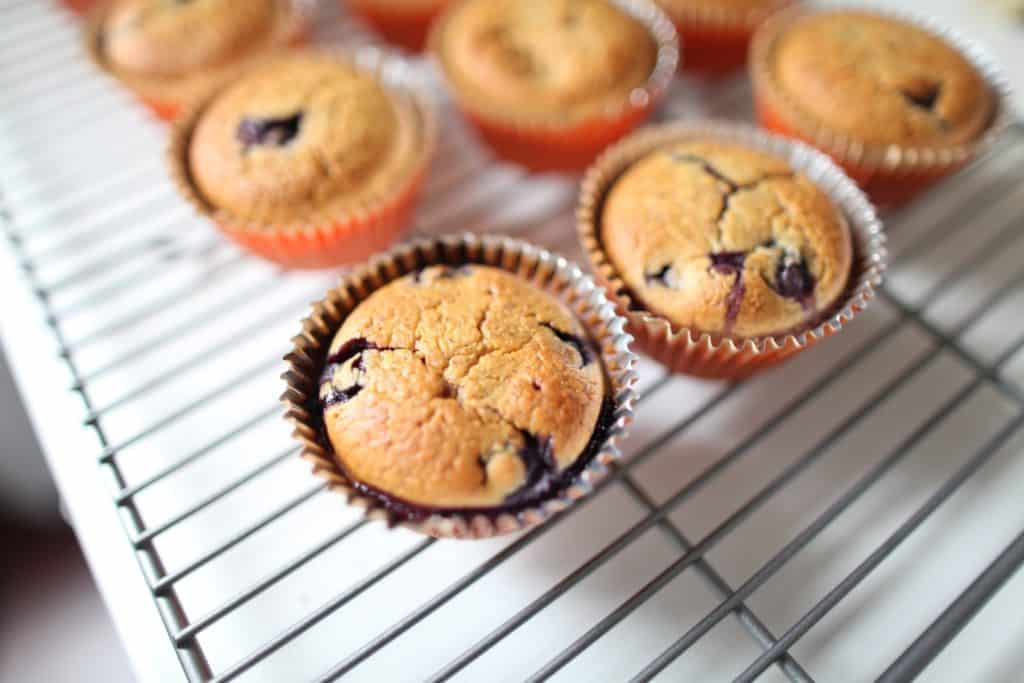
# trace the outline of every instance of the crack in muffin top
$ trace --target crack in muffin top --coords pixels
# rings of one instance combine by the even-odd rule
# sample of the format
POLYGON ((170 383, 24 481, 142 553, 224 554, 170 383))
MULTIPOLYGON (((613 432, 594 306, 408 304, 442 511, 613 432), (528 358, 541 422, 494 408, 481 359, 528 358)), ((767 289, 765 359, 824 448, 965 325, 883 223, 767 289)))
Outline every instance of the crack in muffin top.
POLYGON ((421 142, 414 105, 392 95, 373 74, 329 56, 303 55, 276 59, 261 64, 214 98, 201 114, 189 144, 189 166, 197 190, 208 203, 234 217, 259 221, 313 220, 366 202, 393 189, 415 162, 421 142))
POLYGON ((560 301, 515 275, 490 267, 473 265, 457 268, 438 266, 405 276, 376 291, 352 310, 331 344, 319 391, 326 436, 340 465, 357 482, 401 502, 438 509, 498 509, 552 493, 559 476, 569 470, 588 447, 605 400, 605 376, 599 355, 593 350, 581 324, 560 301))
POLYGON ((836 303, 846 286, 852 264, 852 245, 846 220, 824 192, 780 158, 741 146, 711 141, 694 141, 665 146, 637 161, 613 184, 604 202, 599 230, 605 254, 640 305, 679 326, 713 334, 752 337, 788 333, 810 324, 836 303))
POLYGON ((241 2, 230 0, 117 0, 111 7, 102 26, 103 50, 106 58, 114 69, 140 76, 163 78, 182 76, 201 69, 218 67, 234 60, 265 43, 285 12, 281 0, 248 0, 241 2))
POLYGON ((507 107, 510 112, 547 115, 588 114, 626 101, 632 91, 645 85, 655 67, 657 52, 653 37, 642 23, 607 0, 473 0, 456 7, 443 33, 440 55, 457 89, 493 107, 507 107))
POLYGON ((867 12, 832 11, 815 13, 799 18, 777 38, 771 59, 777 82, 792 103, 826 128, 862 143, 914 145, 966 143, 978 137, 990 122, 995 102, 981 74, 958 50, 940 38, 910 23, 867 12))

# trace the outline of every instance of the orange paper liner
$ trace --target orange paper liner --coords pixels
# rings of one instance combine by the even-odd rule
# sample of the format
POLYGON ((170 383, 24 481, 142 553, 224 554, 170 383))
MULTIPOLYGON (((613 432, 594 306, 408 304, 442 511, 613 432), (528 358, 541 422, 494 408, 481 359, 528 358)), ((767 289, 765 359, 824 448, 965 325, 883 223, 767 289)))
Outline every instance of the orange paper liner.
POLYGON ((928 146, 871 145, 862 143, 830 130, 822 123, 803 113, 797 102, 777 84, 772 66, 773 49, 778 37, 796 21, 818 10, 795 6, 772 17, 756 32, 751 48, 751 73, 757 117, 763 127, 774 132, 806 142, 828 154, 860 185, 877 205, 889 207, 907 203, 931 186, 959 170, 973 159, 989 150, 1010 124, 1013 118, 1008 81, 991 56, 974 43, 932 21, 902 12, 869 8, 871 12, 916 25, 945 41, 961 52, 986 80, 994 101, 992 118, 986 130, 971 142, 928 146))
POLYGON ((713 2, 679 2, 674 4, 670 1, 660 3, 673 22, 679 35, 682 48, 681 71, 709 76, 724 75, 746 65, 749 45, 757 27, 773 13, 791 5, 800 0, 775 0, 759 7, 737 8, 727 8, 713 2))
POLYGON ((290 9, 282 19, 273 39, 274 44, 255 55, 249 56, 234 64, 204 71, 193 76, 171 80, 153 80, 122 73, 112 68, 100 50, 100 38, 103 24, 113 0, 101 0, 90 4, 85 35, 85 47, 90 60, 100 69, 118 80, 126 87, 133 91, 140 101, 159 119, 169 123, 173 122, 193 104, 238 74, 256 60, 264 58, 278 48, 283 49, 299 47, 306 44, 310 36, 309 13, 300 7, 299 0, 282 0, 290 9))
POLYGON ((884 231, 873 207, 856 185, 827 157, 801 143, 768 134, 748 126, 713 122, 696 122, 653 127, 638 132, 606 151, 584 177, 577 213, 578 234, 598 280, 629 321, 628 331, 636 338, 636 347, 671 370, 708 378, 738 380, 774 365, 840 331, 867 306, 881 282, 886 258, 884 231), (749 146, 786 159, 797 172, 805 174, 826 192, 848 221, 854 246, 854 260, 846 291, 824 320, 802 332, 751 338, 742 338, 706 333, 673 324, 666 318, 641 307, 605 253, 600 238, 600 208, 609 189, 628 167, 654 150, 682 141, 707 138, 749 146))
POLYGON ((449 0, 437 0, 426 6, 403 6, 400 2, 397 6, 381 0, 342 0, 341 4, 352 13, 360 17, 389 42, 400 46, 411 52, 419 52, 424 49, 431 25, 444 9, 449 0))
POLYGON ((519 531, 544 522, 591 492, 620 457, 616 442, 633 418, 636 355, 629 350, 630 336, 624 332, 625 320, 617 314, 599 287, 576 266, 545 250, 514 239, 463 234, 408 243, 373 259, 369 264, 349 274, 317 304, 303 322, 301 333, 293 339, 293 349, 285 358, 289 368, 283 377, 288 387, 282 397, 288 419, 294 426, 293 436, 301 443, 302 457, 312 464, 314 473, 328 482, 329 487, 345 495, 351 504, 364 508, 366 516, 439 538, 485 538, 519 531), (573 310, 599 350, 609 384, 606 395, 614 401, 609 424, 602 446, 574 480, 544 502, 515 513, 497 510, 492 513, 446 511, 418 520, 400 519, 376 497, 367 496, 357 489, 324 442, 321 433, 318 396, 320 376, 332 339, 352 310, 369 295, 386 284, 420 268, 438 264, 460 265, 470 263, 492 266, 514 273, 560 299, 573 310))
POLYGON ((180 117, 173 127, 168 152, 168 162, 178 190, 193 206, 199 214, 209 219, 231 240, 250 252, 288 268, 299 269, 322 269, 360 262, 403 237, 411 224, 413 211, 436 145, 438 126, 435 107, 431 97, 404 79, 405 70, 388 68, 388 58, 378 51, 368 50, 353 56, 336 52, 336 58, 373 70, 401 103, 412 111, 412 120, 407 123, 420 129, 420 149, 408 172, 396 180, 396 186, 388 194, 368 198, 364 203, 315 220, 298 221, 293 224, 280 223, 262 224, 236 217, 209 205, 196 188, 191 176, 188 150, 194 128, 203 111, 218 93, 213 93, 180 117))
POLYGON ((72 11, 81 16, 87 15, 97 3, 99 0, 63 0, 63 4, 72 11))
MULTIPOLYGON (((679 43, 674 28, 666 15, 648 0, 612 0, 616 5, 648 27, 657 46, 657 59, 652 73, 644 87, 635 89, 626 99, 605 111, 575 120, 562 115, 546 117, 518 117, 512 113, 492 107, 486 102, 472 101, 453 88, 452 93, 458 107, 499 158, 516 163, 533 172, 579 172, 586 168, 606 147, 620 139, 646 120, 663 98, 674 77, 679 57, 679 43)), ((430 50, 443 72, 446 66, 441 50, 446 21, 459 8, 457 3, 436 22, 430 36, 430 50)))

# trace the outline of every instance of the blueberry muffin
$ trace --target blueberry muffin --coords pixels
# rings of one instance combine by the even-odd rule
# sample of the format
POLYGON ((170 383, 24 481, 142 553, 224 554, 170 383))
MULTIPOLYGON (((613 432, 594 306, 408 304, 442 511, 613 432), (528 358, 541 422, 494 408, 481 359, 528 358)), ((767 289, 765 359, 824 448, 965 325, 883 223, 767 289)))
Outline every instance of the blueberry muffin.
POLYGON ((460 0, 451 6, 432 31, 431 47, 457 104, 499 156, 537 171, 552 170, 567 171, 583 169, 599 152, 645 119, 663 94, 675 70, 678 46, 672 25, 656 7, 647 5, 643 18, 635 16, 611 0, 460 0))
POLYGON ((90 37, 92 52, 101 65, 136 91, 160 113, 174 113, 228 77, 241 65, 300 40, 303 34, 304 23, 290 0, 248 0, 241 2, 229 0, 111 0, 97 15, 90 37))
POLYGON ((829 131, 861 144, 915 146, 959 144, 976 139, 992 119, 994 99, 981 73, 957 49, 939 37, 911 23, 879 14, 853 10, 810 13, 794 21, 775 39, 768 67, 774 70, 775 87, 800 112, 829 131))
POLYGON ((828 312, 842 296, 851 272, 852 253, 851 238, 843 214, 818 187, 779 158, 735 144, 696 140, 673 144, 651 152, 630 166, 609 189, 600 217, 599 234, 607 258, 642 308, 668 319, 674 326, 714 335, 745 338, 779 335, 806 329, 828 312))
POLYGON ((622 101, 633 90, 644 85, 655 65, 656 47, 648 28, 607 0, 472 0, 458 4, 448 23, 440 57, 455 89, 466 96, 489 102, 494 108, 505 109, 524 115, 557 113, 570 118, 586 115, 622 101))
POLYGON ((606 379, 601 359, 576 316, 552 296, 513 274, 486 265, 431 266, 389 283, 358 304, 335 335, 321 380, 319 398, 326 440, 339 464, 360 491, 378 500, 396 517, 415 520, 440 511, 506 513, 538 504, 561 490, 605 442, 601 434, 607 419, 606 379))
POLYGON ((331 56, 307 54, 278 59, 250 72, 217 95, 204 108, 194 126, 188 149, 188 167, 197 192, 216 212, 258 224, 275 225, 314 224, 388 194, 405 181, 421 159, 424 141, 418 113, 413 103, 392 93, 373 73, 331 56))

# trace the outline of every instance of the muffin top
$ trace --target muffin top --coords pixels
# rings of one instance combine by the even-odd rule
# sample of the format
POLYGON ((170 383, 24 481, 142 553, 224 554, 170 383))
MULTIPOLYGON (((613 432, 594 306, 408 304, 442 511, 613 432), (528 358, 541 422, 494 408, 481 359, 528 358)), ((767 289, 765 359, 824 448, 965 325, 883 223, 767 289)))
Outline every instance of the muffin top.
POLYGON ((334 57, 307 54, 278 59, 261 65, 214 97, 200 114, 188 146, 189 165, 193 183, 206 202, 230 216, 260 222, 289 222, 313 220, 358 207, 390 191, 416 163, 422 142, 418 110, 412 102, 387 90, 375 75, 334 57))
POLYGON ((679 326, 706 333, 750 337, 789 333, 813 322, 838 301, 844 290, 851 269, 852 247, 846 220, 824 192, 781 159, 759 151, 715 141, 689 141, 656 150, 635 163, 613 184, 604 203, 600 234, 605 253, 640 305, 679 326))
POLYGON ((861 143, 912 145, 961 144, 976 138, 990 122, 994 101, 979 71, 956 49, 937 36, 907 22, 867 12, 831 11, 808 14, 784 29, 774 45, 773 63, 778 87, 800 111, 834 131, 861 143))
POLYGON ((590 446, 605 400, 603 363, 576 317, 558 300, 515 275, 491 267, 470 265, 457 268, 431 267, 396 280, 373 293, 348 316, 332 342, 320 389, 326 436, 340 465, 357 483, 395 503, 436 510, 459 509, 503 510, 534 503, 557 491, 577 465, 592 455, 590 446))
POLYGON ((107 13, 101 29, 103 54, 113 69, 141 77, 170 78, 187 75, 198 70, 218 67, 243 57, 267 42, 288 10, 286 0, 184 0, 114 0, 107 13))
POLYGON ((519 115, 580 116, 624 103, 634 89, 645 86, 656 64, 657 48, 649 29, 608 0, 470 0, 457 4, 445 23, 438 47, 440 58, 456 91, 474 101, 519 115))

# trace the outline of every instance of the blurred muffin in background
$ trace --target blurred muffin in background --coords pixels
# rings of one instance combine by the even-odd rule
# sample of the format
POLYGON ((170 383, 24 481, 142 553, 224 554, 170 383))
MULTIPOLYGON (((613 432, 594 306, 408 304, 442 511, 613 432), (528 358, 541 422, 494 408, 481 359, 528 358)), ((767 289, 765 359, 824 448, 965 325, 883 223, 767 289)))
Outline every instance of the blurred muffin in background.
POLYGON ((537 171, 551 170, 570 171, 583 169, 601 150, 631 130, 649 115, 673 76, 678 56, 677 40, 670 22, 654 5, 644 0, 458 0, 435 25, 430 45, 460 109, 473 123, 498 156, 537 171))
POLYGON ((165 0, 110 0, 94 12, 87 36, 89 53, 97 64, 131 89, 161 118, 171 120, 188 104, 213 89, 251 61, 304 40, 307 28, 305 17, 291 0, 193 0, 189 2, 169 2, 165 0))
POLYGON ((727 73, 746 64, 749 43, 757 27, 775 11, 793 4, 799 0, 655 0, 673 21, 679 34, 682 49, 681 68, 688 72, 710 75, 727 73))
POLYGON ((764 127, 808 141, 830 154, 880 205, 901 203, 973 158, 992 126, 999 108, 1000 90, 992 65, 983 66, 980 55, 952 36, 902 17, 870 11, 794 9, 775 16, 757 34, 752 52, 752 69, 758 113, 764 127))
POLYGON ((343 5, 370 25, 388 41, 411 51, 420 51, 424 48, 430 27, 433 21, 451 0, 341 0, 343 5))

